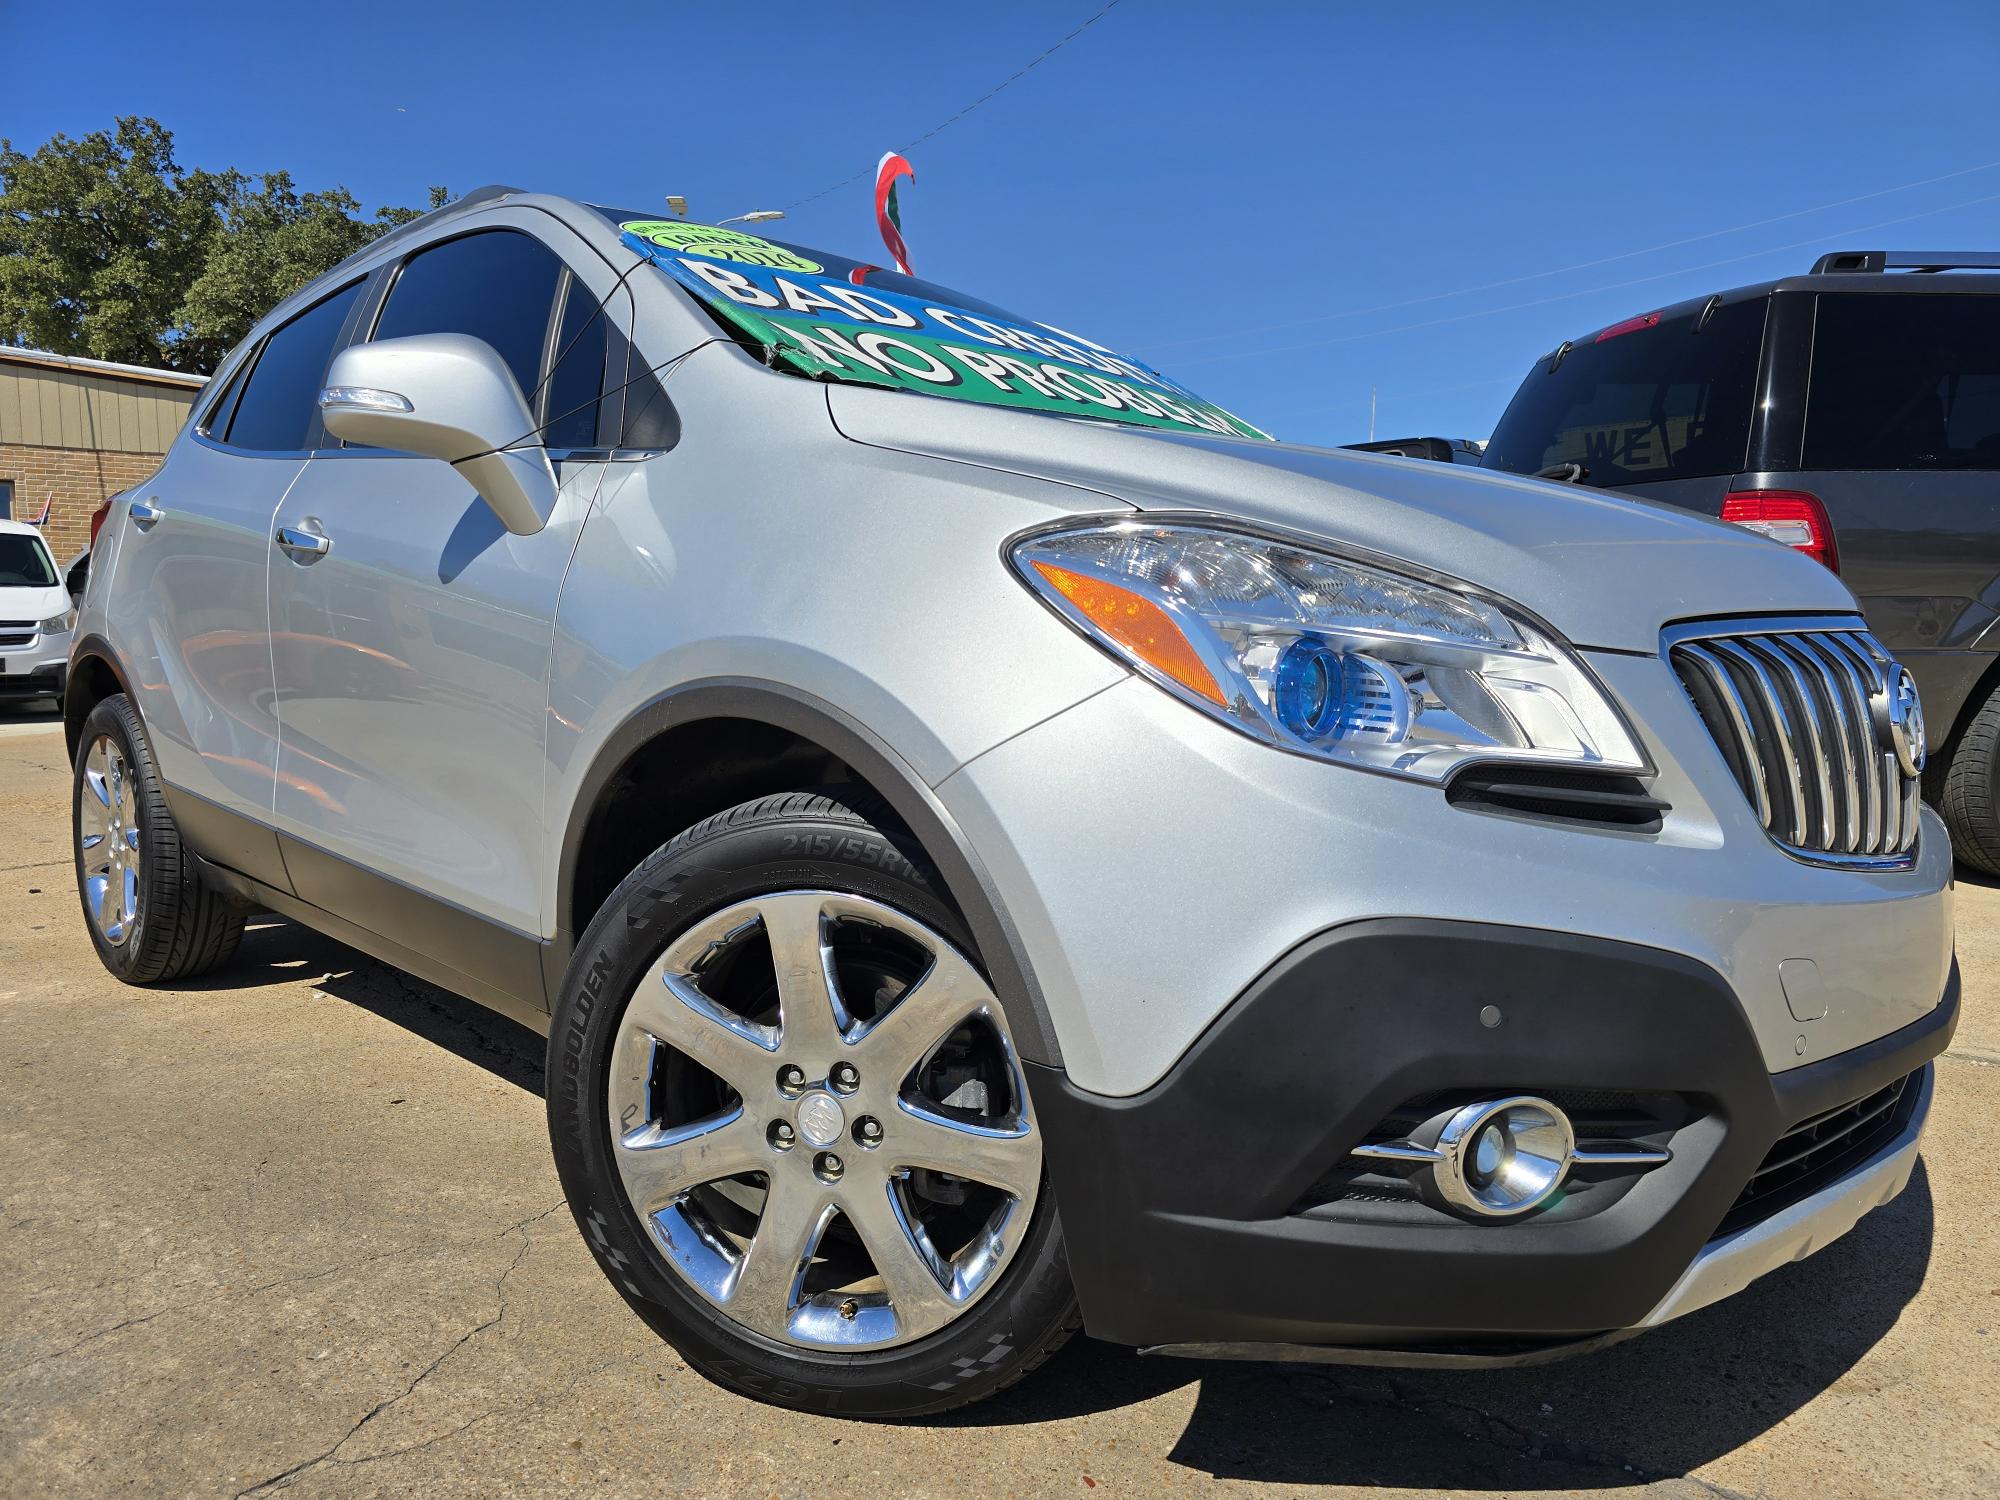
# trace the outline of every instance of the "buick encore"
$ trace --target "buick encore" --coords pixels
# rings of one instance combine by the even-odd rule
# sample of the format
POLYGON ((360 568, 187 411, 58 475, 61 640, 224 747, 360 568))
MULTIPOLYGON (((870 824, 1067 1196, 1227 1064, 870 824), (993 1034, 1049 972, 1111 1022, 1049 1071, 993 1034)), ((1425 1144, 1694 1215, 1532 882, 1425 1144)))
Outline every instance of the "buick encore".
POLYGON ((1925 749, 1916 694, 1834 573, 1761 537, 1667 508, 1504 474, 1282 444, 1122 352, 943 287, 825 252, 658 216, 491 188, 389 233, 273 310, 226 360, 157 474, 114 503, 96 546, 69 677, 77 882, 95 950, 120 979, 171 985, 227 961, 252 910, 276 911, 547 1033, 547 1118, 567 1203, 589 1248, 630 1306, 707 1376, 767 1401, 856 1417, 919 1414, 973 1401, 1029 1373, 1075 1330, 1164 1353, 1385 1363, 1503 1363, 1577 1353, 1682 1316, 1834 1239, 1908 1180, 1957 1008, 1949 841, 1917 796, 1925 749))

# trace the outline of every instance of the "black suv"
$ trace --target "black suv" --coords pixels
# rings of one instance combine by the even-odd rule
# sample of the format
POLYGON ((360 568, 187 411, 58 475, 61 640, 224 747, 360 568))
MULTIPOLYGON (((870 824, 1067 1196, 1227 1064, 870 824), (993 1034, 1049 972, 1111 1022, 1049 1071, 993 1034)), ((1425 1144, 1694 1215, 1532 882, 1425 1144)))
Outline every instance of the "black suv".
POLYGON ((1859 251, 1822 255, 1810 273, 1723 292, 1631 318, 1564 344, 1537 362, 1510 403, 1484 453, 1484 466, 1618 490, 1746 525, 1818 558, 1851 585, 1876 636, 1917 677, 1933 749, 1924 790, 1948 822, 1961 861, 2000 875, 2000 524, 2000 274, 2000 253, 1859 251))

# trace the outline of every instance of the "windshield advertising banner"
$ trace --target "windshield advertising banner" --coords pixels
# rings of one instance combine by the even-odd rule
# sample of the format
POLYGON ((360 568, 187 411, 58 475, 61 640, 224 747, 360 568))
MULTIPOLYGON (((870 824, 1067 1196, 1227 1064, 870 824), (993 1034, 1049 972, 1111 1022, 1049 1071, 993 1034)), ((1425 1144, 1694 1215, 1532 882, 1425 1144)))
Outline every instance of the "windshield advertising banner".
POLYGON ((842 279, 803 251, 734 231, 678 221, 621 222, 623 243, 652 260, 722 319, 799 373, 1032 410, 1105 419, 1168 430, 1256 438, 1270 436, 1138 362, 1046 325, 1025 324, 842 279))

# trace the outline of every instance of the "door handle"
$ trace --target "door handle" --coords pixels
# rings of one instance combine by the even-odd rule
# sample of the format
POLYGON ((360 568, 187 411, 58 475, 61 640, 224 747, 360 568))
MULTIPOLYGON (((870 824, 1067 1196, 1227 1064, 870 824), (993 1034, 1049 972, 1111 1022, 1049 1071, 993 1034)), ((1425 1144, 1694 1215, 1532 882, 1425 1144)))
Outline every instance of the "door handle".
POLYGON ((275 540, 296 562, 309 563, 327 554, 332 542, 325 535, 290 526, 280 526, 275 533, 275 540))
POLYGON ((148 500, 133 500, 128 507, 128 518, 131 523, 143 531, 148 529, 164 517, 165 511, 148 500))

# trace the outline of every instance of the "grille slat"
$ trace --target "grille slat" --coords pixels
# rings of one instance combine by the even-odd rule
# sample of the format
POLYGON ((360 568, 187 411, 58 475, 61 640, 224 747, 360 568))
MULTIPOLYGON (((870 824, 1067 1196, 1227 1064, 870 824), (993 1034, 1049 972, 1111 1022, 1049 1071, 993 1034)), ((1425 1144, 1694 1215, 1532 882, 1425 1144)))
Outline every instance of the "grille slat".
POLYGON ((1796 1124, 1774 1143, 1716 1232, 1724 1235, 1763 1219, 1852 1170, 1893 1139, 1907 1124, 1921 1092, 1921 1069, 1866 1096, 1796 1124))
POLYGON ((1775 626, 1690 635, 1671 644, 1670 660, 1739 786, 1772 837, 1798 855, 1903 863, 1913 850, 1921 817, 1917 779, 1906 775, 1876 726, 1885 724, 1893 662, 1866 631, 1847 629, 1817 631, 1775 626))

